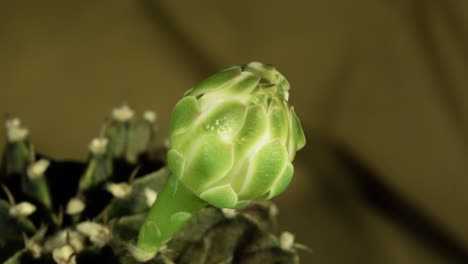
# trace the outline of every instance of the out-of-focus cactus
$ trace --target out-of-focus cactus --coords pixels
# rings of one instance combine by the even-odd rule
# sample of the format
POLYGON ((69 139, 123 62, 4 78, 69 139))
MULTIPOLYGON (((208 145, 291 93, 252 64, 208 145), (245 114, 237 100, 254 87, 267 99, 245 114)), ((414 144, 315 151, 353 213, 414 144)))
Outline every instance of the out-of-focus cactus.
POLYGON ((252 62, 244 66, 234 66, 227 68, 203 81, 186 92, 185 96, 179 101, 172 112, 170 132, 171 148, 168 153, 168 166, 173 173, 149 213, 139 236, 138 247, 143 258, 156 252, 167 243, 176 232, 199 210, 208 204, 220 208, 240 209, 246 206, 252 201, 269 199, 283 192, 293 178, 293 168, 292 163, 296 152, 305 145, 305 138, 300 122, 293 109, 288 102, 290 84, 273 66, 256 62, 252 62))
MULTIPOLYGON (((89 156, 86 162, 58 161, 35 152, 30 139, 29 131, 23 127, 19 119, 9 118, 6 123, 7 139, 0 174, 0 263, 14 264, 31 263, 57 263, 62 264, 85 263, 139 263, 135 256, 138 233, 153 202, 159 199, 162 190, 168 180, 169 171, 161 154, 167 152, 156 137, 156 115, 148 110, 141 118, 137 118, 132 109, 125 105, 114 110, 111 119, 100 136, 92 140, 89 146, 89 156)), ((212 207, 203 208, 167 245, 167 250, 163 250, 145 263, 229 263, 234 260, 238 263, 299 263, 293 242, 286 248, 279 238, 271 234, 276 210, 271 203, 256 203, 242 210, 223 211, 212 207)))

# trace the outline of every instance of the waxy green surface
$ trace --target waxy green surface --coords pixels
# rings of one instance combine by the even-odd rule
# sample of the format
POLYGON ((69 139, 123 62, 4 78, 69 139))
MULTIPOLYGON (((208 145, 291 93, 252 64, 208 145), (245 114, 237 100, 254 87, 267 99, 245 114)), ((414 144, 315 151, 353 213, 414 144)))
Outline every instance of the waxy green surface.
POLYGON ((250 200, 269 199, 283 192, 292 179, 293 171, 292 162, 296 152, 305 145, 305 139, 300 122, 287 100, 288 98, 289 83, 273 66, 255 62, 242 66, 232 66, 208 78, 188 91, 175 107, 172 114, 170 135, 171 147, 168 156, 169 168, 186 187, 208 203, 221 208, 237 208, 247 204, 250 200))

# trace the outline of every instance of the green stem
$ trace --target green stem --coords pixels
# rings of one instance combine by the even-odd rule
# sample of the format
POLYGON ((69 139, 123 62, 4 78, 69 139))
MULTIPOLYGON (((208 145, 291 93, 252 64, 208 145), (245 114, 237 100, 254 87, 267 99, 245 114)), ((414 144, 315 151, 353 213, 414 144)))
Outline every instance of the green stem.
POLYGON ((170 175, 168 181, 165 185, 155 201, 146 217, 142 227, 140 229, 137 246, 137 248, 146 253, 155 253, 170 240, 173 236, 194 214, 207 205, 207 203, 201 199, 181 183, 179 183, 176 175, 170 175))
POLYGON ((49 189, 45 176, 42 177, 36 180, 33 180, 33 185, 34 183, 37 194, 38 198, 48 209, 52 209, 52 203, 51 196, 49 190, 49 189))

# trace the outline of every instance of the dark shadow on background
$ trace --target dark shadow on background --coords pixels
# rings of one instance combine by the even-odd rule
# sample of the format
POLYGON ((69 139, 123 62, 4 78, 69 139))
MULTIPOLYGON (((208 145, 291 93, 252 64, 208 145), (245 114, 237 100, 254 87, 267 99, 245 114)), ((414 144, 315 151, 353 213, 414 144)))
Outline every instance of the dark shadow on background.
POLYGON ((219 64, 215 62, 205 50, 186 34, 187 32, 179 26, 175 18, 170 16, 158 0, 140 0, 140 6, 143 14, 147 16, 152 23, 157 27, 161 29, 168 38, 175 49, 183 56, 185 61, 191 64, 194 71, 198 71, 201 76, 206 76, 214 72, 216 72, 221 68, 219 64))
POLYGON ((340 180, 352 182, 351 186, 357 194, 362 203, 384 217, 432 251, 443 256, 452 263, 468 263, 468 254, 459 241, 438 223, 384 182, 377 171, 373 170, 348 147, 326 137, 314 135, 316 142, 314 142, 311 165, 320 164, 318 173, 325 171, 326 178, 318 183, 328 185, 323 187, 327 193, 329 205, 334 207, 346 221, 351 221, 350 224, 358 228, 364 224, 358 222, 360 218, 355 216, 356 212, 352 212, 342 200, 342 194, 336 192, 340 192, 343 187, 329 186, 343 184, 340 180), (345 175, 330 175, 330 171, 334 173, 339 173, 345 175), (339 197, 334 200, 332 196, 339 197))

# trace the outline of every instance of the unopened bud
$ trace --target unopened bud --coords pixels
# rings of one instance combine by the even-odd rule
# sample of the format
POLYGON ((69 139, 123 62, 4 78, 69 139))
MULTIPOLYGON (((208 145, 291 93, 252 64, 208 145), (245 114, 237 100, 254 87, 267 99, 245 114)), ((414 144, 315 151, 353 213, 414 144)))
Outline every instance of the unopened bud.
POLYGON ((22 202, 10 207, 9 212, 10 217, 19 218, 27 217, 32 214, 36 211, 36 206, 28 202, 22 202))
POLYGON ((124 182, 122 183, 111 183, 107 184, 106 189, 110 192, 111 192, 114 197, 121 199, 127 198, 132 192, 132 186, 129 184, 124 182))
POLYGON ((49 166, 51 162, 45 159, 41 159, 41 160, 35 162, 31 165, 29 167, 27 171, 27 174, 30 179, 37 179, 43 176, 45 172, 49 166))
POLYGON ((66 213, 70 215, 75 215, 81 213, 85 208, 85 204, 81 199, 77 198, 72 198, 68 203, 66 209, 66 213))

